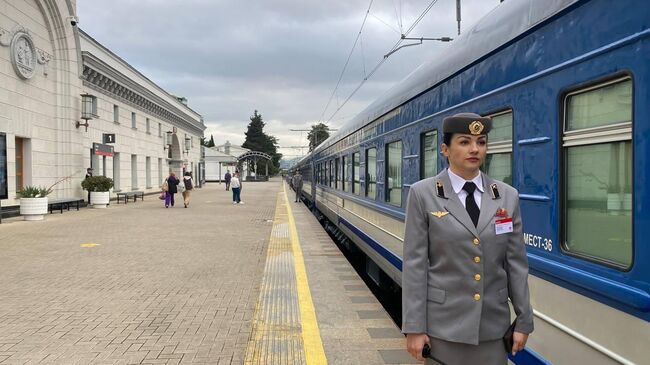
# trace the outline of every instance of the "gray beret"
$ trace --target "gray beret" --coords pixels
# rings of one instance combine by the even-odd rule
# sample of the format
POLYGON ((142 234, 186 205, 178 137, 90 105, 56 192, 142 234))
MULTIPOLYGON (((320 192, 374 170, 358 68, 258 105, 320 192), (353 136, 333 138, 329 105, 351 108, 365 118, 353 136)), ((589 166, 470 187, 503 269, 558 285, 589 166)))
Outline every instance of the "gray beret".
POLYGON ((474 113, 460 113, 444 118, 442 129, 443 133, 456 133, 476 135, 486 135, 492 129, 492 120, 488 117, 483 117, 474 113))

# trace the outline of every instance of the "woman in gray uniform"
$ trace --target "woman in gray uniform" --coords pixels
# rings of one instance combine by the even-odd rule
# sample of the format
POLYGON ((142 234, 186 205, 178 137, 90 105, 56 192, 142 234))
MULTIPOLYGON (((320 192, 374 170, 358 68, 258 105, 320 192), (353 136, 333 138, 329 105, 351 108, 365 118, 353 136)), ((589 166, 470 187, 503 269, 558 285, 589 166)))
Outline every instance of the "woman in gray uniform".
POLYGON ((491 119, 472 113, 461 113, 444 119, 442 152, 447 158, 450 167, 438 175, 418 182, 411 187, 407 202, 404 246, 402 288, 403 319, 402 332, 407 335, 407 350, 415 357, 421 360, 423 347, 428 344, 434 357, 448 365, 463 364, 505 365, 508 360, 503 338, 511 323, 508 297, 512 302, 516 315, 512 347, 507 351, 514 353, 524 348, 528 336, 533 330, 533 312, 529 301, 528 266, 523 238, 518 196, 518 192, 507 184, 494 180, 479 170, 485 158, 487 149, 487 134, 493 125, 491 119))

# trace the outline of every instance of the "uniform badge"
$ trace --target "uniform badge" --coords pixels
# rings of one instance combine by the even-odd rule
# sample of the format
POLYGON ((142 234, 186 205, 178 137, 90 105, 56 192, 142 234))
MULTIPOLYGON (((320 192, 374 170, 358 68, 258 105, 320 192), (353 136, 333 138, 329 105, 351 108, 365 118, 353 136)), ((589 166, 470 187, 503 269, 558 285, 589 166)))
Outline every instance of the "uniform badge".
POLYGON ((480 135, 482 131, 483 131, 485 127, 484 126, 480 121, 476 120, 469 125, 469 130, 472 135, 480 135))
POLYGON ((431 212, 432 215, 438 218, 441 218, 449 214, 449 212, 445 211, 434 211, 436 212, 431 212))
POLYGON ((498 208, 495 215, 497 217, 508 217, 508 211, 502 208, 498 208))

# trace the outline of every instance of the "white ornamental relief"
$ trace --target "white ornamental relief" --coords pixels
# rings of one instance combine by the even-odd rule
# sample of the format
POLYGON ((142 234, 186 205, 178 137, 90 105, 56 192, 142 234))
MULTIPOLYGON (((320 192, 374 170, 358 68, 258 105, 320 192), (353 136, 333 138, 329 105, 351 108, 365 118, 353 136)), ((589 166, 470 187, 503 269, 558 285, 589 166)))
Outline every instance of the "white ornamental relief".
POLYGON ((34 75, 37 61, 36 50, 30 35, 24 31, 17 31, 12 38, 11 47, 11 58, 14 69, 20 78, 29 79, 34 75))

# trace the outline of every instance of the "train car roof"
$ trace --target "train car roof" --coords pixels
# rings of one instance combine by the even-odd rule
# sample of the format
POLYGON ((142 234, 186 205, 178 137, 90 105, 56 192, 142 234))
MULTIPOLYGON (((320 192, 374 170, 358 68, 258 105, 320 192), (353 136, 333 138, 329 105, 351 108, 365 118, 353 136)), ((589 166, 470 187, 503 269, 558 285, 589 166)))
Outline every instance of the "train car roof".
POLYGON ((404 79, 380 97, 359 114, 345 124, 333 135, 316 148, 314 152, 319 152, 337 141, 396 108, 422 93, 426 91, 505 44, 573 4, 582 0, 507 0, 496 7, 462 35, 452 42, 444 50, 444 54, 422 64, 404 79))

